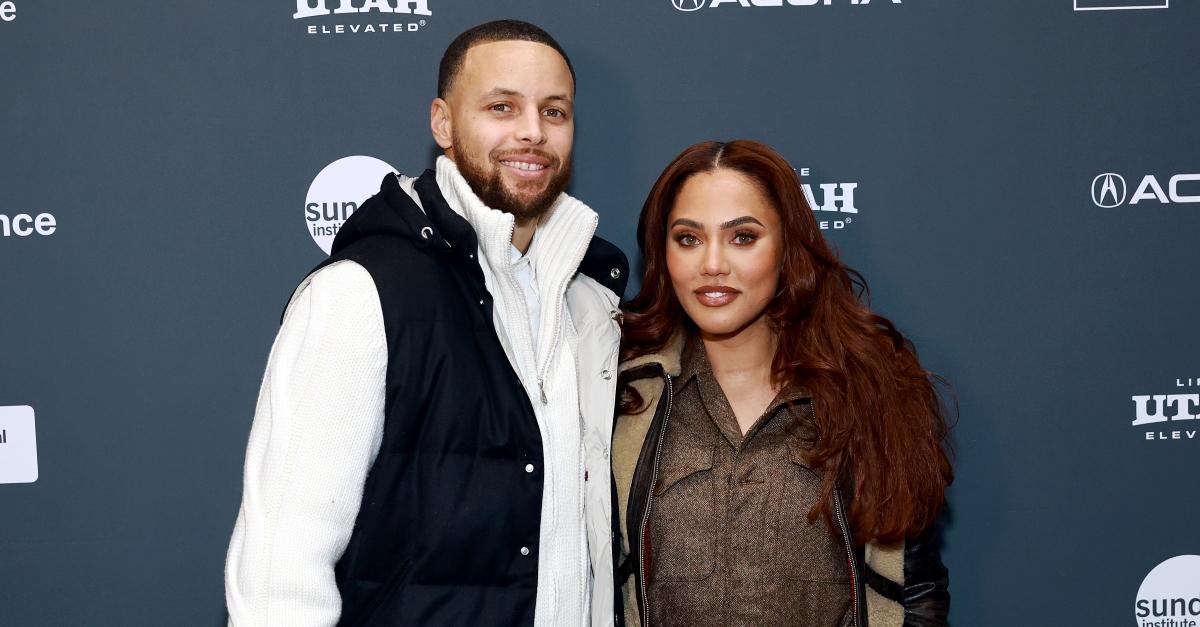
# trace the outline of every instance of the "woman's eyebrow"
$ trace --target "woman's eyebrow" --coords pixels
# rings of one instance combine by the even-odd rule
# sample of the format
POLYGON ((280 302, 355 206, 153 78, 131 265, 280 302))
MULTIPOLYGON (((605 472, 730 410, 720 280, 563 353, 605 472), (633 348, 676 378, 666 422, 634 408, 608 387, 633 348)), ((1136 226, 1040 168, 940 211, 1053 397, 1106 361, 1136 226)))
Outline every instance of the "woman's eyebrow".
POLYGON ((748 215, 729 220, 721 224, 721 230, 725 230, 746 224, 756 224, 760 226, 765 226, 757 219, 748 215))
POLYGON ((682 226, 699 230, 703 230, 703 225, 693 220, 680 218, 676 220, 671 224, 671 228, 674 228, 676 226, 682 226))
MULTIPOLYGON (((722 223, 719 230, 725 230, 746 224, 755 224, 766 227, 760 221, 752 216, 747 215, 732 219, 722 223)), ((689 219, 681 218, 676 220, 671 224, 671 228, 678 226, 682 226, 699 230, 703 230, 704 226, 700 223, 689 219)))

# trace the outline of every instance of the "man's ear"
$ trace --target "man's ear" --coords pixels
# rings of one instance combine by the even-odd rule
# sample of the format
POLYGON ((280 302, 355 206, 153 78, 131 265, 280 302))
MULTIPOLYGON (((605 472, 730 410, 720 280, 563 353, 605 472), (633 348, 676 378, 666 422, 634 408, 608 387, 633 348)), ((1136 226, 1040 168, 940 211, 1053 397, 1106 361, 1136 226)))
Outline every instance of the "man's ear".
POLYGON ((436 143, 444 150, 450 149, 452 142, 452 122, 450 106, 443 98, 435 98, 432 102, 430 112, 430 123, 431 131, 436 143))

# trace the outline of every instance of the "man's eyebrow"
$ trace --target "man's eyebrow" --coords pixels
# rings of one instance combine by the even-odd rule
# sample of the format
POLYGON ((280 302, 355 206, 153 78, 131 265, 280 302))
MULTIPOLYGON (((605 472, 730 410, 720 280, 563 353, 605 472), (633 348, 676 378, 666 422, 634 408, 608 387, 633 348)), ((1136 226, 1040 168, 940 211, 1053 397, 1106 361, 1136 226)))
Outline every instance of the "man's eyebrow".
MULTIPOLYGON (((487 99, 500 96, 507 97, 512 97, 523 98, 524 94, 522 92, 508 88, 500 87, 496 87, 483 94, 482 98, 487 99)), ((573 100, 569 95, 555 94, 544 98, 544 101, 556 101, 565 103, 568 105, 573 105, 573 100)))
POLYGON ((485 99, 500 96, 519 97, 523 95, 519 91, 501 87, 496 87, 485 93, 482 97, 485 99))

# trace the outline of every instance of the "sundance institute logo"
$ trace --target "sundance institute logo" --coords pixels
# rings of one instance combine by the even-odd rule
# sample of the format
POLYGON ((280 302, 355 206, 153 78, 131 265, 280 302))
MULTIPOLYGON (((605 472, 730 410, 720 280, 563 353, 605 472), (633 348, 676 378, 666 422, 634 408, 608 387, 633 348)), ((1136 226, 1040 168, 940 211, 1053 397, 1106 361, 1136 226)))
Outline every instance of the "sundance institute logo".
POLYGON ((1145 395, 1135 395, 1131 397, 1135 407, 1135 417, 1131 426, 1146 428, 1145 439, 1153 441, 1158 440, 1196 440, 1199 429, 1196 422, 1200 411, 1200 378, 1178 378, 1174 384, 1179 391, 1173 394, 1145 395))
POLYGON ((369 156, 348 156, 333 162, 320 171, 310 186, 307 194, 304 211, 307 229, 314 242, 328 255, 336 235, 343 224, 364 201, 377 193, 385 176, 396 172, 394 168, 385 162, 369 156))
POLYGON ((427 0, 337 0, 337 7, 331 8, 333 0, 297 0, 295 13, 292 18, 297 20, 333 16, 331 19, 307 26, 307 34, 355 34, 415 32, 424 28, 427 22, 419 16, 432 16, 427 0))
POLYGON ((1200 555, 1182 555, 1167 560, 1157 566, 1147 575, 1139 589, 1135 603, 1135 618, 1139 627, 1200 627, 1200 555))

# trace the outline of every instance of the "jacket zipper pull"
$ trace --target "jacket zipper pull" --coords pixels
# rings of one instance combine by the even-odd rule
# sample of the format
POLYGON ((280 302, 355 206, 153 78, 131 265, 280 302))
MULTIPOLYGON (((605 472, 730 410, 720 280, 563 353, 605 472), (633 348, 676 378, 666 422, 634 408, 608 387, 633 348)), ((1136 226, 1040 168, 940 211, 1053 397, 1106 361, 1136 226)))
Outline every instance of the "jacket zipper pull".
POLYGON ((544 385, 544 379, 540 378, 538 380, 539 388, 541 399, 542 404, 544 405, 548 404, 548 400, 545 392, 544 385))

